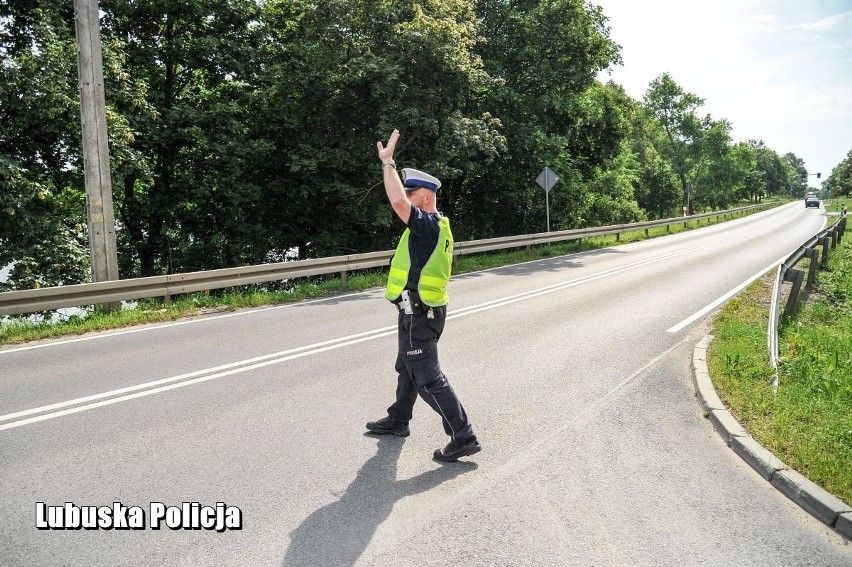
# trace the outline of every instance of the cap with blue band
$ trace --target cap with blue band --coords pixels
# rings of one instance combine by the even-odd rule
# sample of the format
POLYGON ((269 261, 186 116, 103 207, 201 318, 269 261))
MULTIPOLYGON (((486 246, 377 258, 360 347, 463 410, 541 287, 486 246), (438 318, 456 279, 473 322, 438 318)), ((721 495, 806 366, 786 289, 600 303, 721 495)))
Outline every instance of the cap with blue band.
POLYGON ((425 188, 434 192, 441 186, 441 182, 434 176, 418 170, 410 168, 403 168, 400 172, 404 187, 406 191, 413 191, 421 188, 425 188))

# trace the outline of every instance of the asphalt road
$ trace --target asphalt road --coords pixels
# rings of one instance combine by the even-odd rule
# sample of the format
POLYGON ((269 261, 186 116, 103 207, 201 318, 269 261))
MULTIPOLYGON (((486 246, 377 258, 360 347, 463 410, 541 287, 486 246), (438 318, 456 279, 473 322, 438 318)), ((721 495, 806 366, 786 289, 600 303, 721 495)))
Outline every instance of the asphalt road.
POLYGON ((825 213, 796 203, 743 219, 655 240, 459 276, 451 284, 450 318, 441 343, 441 364, 462 400, 484 448, 465 462, 443 465, 431 461, 432 450, 447 443, 437 416, 419 401, 408 439, 364 436, 364 422, 383 416, 394 392, 395 312, 379 290, 294 305, 246 311, 0 350, 0 565, 13 565, 492 566, 622 565, 626 566, 695 565, 852 566, 852 546, 783 496, 726 447, 702 413, 691 383, 691 349, 708 332, 707 308, 782 258, 823 227, 825 213), (221 501, 242 529, 152 529, 157 504, 180 507, 183 502, 215 507, 221 501), (56 529, 57 509, 67 502, 79 508, 120 504, 129 509, 128 524, 142 514, 141 529, 122 529, 123 513, 111 514, 113 529, 56 529))

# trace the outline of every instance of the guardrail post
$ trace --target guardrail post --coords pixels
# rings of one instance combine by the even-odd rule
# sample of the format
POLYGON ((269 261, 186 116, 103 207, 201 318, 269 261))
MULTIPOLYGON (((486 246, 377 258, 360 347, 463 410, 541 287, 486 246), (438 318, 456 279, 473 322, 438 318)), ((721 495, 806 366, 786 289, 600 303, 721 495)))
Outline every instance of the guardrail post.
POLYGON ((348 271, 344 270, 340 272, 341 285, 346 286, 347 282, 347 272, 348 271))
POLYGON ((828 262, 829 252, 829 248, 827 245, 827 236, 823 236, 817 240, 818 244, 822 247, 821 266, 826 267, 828 262))
POLYGON ((616 241, 619 242, 620 242, 620 234, 618 231, 616 234, 616 241))
POLYGON ((645 237, 648 238, 649 238, 649 230, 647 227, 644 232, 645 233, 645 237))
POLYGON ((799 293, 804 276, 803 271, 794 269, 788 269, 784 275, 784 280, 792 282, 792 286, 784 312, 785 316, 792 314, 796 307, 799 293))
POLYGON ((166 308, 170 307, 171 303, 171 296, 168 292, 167 294, 163 296, 164 305, 166 308))
POLYGON ((815 276, 819 262, 819 258, 820 256, 819 251, 814 248, 808 248, 806 252, 805 256, 809 258, 810 262, 806 284, 805 286, 806 290, 812 290, 815 280, 815 276))

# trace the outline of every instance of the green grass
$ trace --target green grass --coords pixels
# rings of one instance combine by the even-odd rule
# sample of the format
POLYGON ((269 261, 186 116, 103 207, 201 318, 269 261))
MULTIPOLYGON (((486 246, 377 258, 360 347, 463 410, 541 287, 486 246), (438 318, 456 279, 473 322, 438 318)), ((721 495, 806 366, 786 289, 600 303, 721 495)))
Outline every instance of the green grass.
MULTIPOLYGON (((165 322, 207 313, 279 304, 360 291, 384 286, 386 282, 386 271, 373 269, 349 274, 345 285, 335 275, 300 279, 297 284, 285 289, 275 289, 277 284, 244 286, 202 293, 187 294, 177 297, 167 306, 161 299, 141 300, 133 307, 110 313, 91 310, 82 316, 73 316, 63 320, 34 322, 21 318, 16 318, 0 324, 0 345, 18 344, 35 340, 55 338, 144 324, 165 322)), ((665 227, 650 229, 646 232, 641 230, 546 245, 480 254, 460 256, 454 260, 453 273, 458 274, 596 249, 677 233, 746 216, 751 213, 741 213, 734 217, 729 215, 665 227)))
POLYGON ((852 232, 829 256, 829 269, 818 272, 814 293, 805 296, 801 309, 782 321, 779 336, 779 386, 776 394, 772 386, 773 371, 768 360, 767 333, 769 300, 772 292, 773 274, 755 282, 724 307, 715 319, 714 340, 710 346, 708 364, 712 379, 722 400, 753 437, 787 464, 847 503, 852 502, 852 232))
POLYGON ((846 205, 848 209, 852 208, 852 199, 844 197, 836 197, 836 198, 824 201, 823 205, 826 211, 840 213, 844 205, 846 205))

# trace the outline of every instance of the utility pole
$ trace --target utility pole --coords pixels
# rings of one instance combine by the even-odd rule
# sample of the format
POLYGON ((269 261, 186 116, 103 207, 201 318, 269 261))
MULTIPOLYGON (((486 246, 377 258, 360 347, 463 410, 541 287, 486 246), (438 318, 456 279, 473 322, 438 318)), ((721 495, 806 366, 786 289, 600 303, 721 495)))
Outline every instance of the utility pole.
MULTIPOLYGON (((78 62, 85 186, 87 198, 88 229, 93 283, 119 279, 108 144, 103 73, 102 51, 97 0, 74 0, 78 51, 78 62)), ((110 304, 106 309, 116 308, 121 304, 110 304)))

